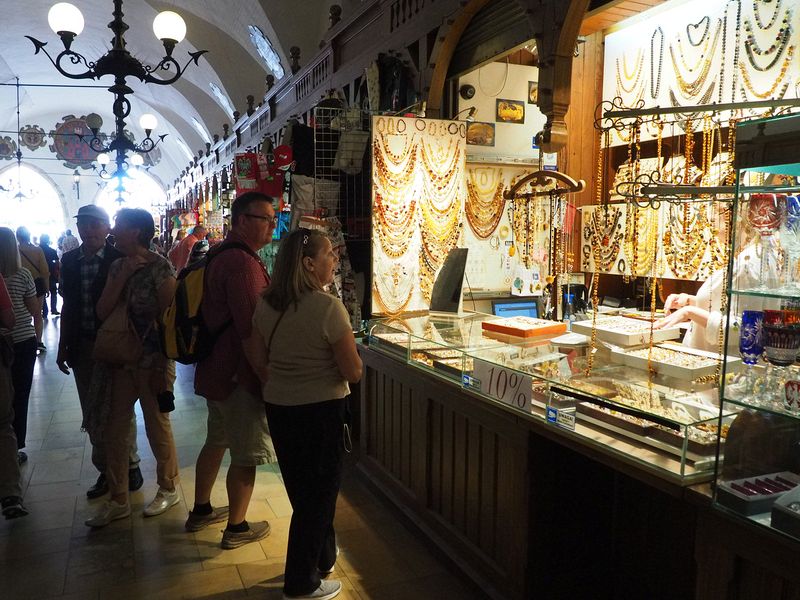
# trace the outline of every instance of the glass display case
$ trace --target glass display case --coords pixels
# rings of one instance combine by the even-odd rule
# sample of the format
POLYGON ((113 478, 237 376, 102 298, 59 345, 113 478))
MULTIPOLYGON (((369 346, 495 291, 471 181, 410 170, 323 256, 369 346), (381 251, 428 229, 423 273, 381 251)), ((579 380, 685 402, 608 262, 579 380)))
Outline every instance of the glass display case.
MULTIPOLYGON (((511 335, 504 333, 510 320, 472 312, 463 320, 425 316, 372 321, 368 338, 370 347, 475 392, 492 402, 502 403, 538 421, 554 420, 565 435, 574 435, 683 485, 712 479, 720 430, 718 402, 719 391, 712 376, 722 367, 718 355, 710 353, 689 353, 674 341, 648 340, 643 344, 639 331, 650 331, 650 323, 631 319, 597 320, 594 348, 590 336, 564 334, 564 324, 535 320, 534 326, 545 326, 550 332, 539 335, 511 335), (502 372, 504 378, 502 391, 486 386, 489 379, 502 372), (605 336, 618 342, 622 336, 630 336, 631 346, 622 346, 605 341, 605 336), (591 369, 587 358, 591 352, 594 356, 591 369), (511 388, 510 398, 502 397, 511 388), (557 412, 562 418, 550 419, 557 412)), ((725 416, 721 425, 723 445, 732 416, 725 416)), ((591 330, 591 320, 582 324, 591 330)))
POLYGON ((736 163, 737 181, 732 220, 732 255, 727 284, 726 346, 730 358, 725 362, 721 408, 724 415, 735 415, 729 429, 724 456, 720 456, 716 474, 715 503, 718 507, 800 540, 800 373, 797 359, 800 352, 800 283, 798 264, 800 247, 800 162, 789 163, 800 158, 800 116, 792 115, 739 123, 737 127, 736 163), (731 369, 728 362, 740 358, 744 364, 742 369, 731 369))

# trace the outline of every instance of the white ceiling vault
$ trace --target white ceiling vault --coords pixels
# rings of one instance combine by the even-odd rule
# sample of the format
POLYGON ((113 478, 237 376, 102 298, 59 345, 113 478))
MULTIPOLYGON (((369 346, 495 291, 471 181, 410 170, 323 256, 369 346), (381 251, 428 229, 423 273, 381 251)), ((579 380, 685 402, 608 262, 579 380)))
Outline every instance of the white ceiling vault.
MULTIPOLYGON (((328 26, 328 11, 331 4, 343 5, 345 19, 361 0, 124 0, 123 9, 129 29, 125 35, 128 50, 145 64, 156 65, 165 52, 153 33, 152 22, 159 11, 170 10, 177 12, 186 20, 187 36, 175 49, 173 56, 182 64, 189 58, 187 52, 203 49, 210 51, 201 57, 198 65, 189 67, 182 78, 171 86, 148 85, 130 78, 132 112, 127 122, 138 141, 145 136, 138 126, 139 115, 150 111, 158 117, 159 125, 154 134, 169 134, 162 146, 162 161, 150 172, 168 185, 189 162, 178 140, 182 140, 194 154, 205 147, 205 141, 198 131, 195 120, 211 135, 222 134, 222 124, 233 121, 212 92, 211 83, 219 87, 239 112, 246 112, 246 95, 253 94, 258 105, 265 91, 265 76, 271 72, 251 41, 248 26, 254 25, 260 28, 272 44, 286 73, 290 73, 289 48, 297 45, 301 50, 301 65, 312 58, 328 26)), ((47 15, 54 0, 0 0, 2 31, 0 38, 0 84, 14 83, 17 76, 22 84, 54 84, 87 86, 66 88, 21 87, 20 125, 38 125, 48 133, 67 115, 81 116, 95 111, 104 119, 103 133, 113 130, 112 95, 106 88, 114 82, 109 75, 99 80, 71 80, 59 74, 44 54, 34 55, 34 46, 23 36, 28 35, 48 43, 47 50, 55 57, 63 48, 60 39, 48 28, 47 15)), ((113 0, 69 0, 83 12, 86 27, 71 48, 93 62, 108 50, 112 34, 106 25, 112 20, 113 0)), ((22 147, 23 160, 49 174, 65 196, 70 196, 72 170, 64 167, 46 147, 32 151, 22 147)), ((5 85, 0 88, 0 137, 8 135, 16 140, 16 89, 5 85)), ((10 161, 0 161, 0 169, 8 165, 10 161)))

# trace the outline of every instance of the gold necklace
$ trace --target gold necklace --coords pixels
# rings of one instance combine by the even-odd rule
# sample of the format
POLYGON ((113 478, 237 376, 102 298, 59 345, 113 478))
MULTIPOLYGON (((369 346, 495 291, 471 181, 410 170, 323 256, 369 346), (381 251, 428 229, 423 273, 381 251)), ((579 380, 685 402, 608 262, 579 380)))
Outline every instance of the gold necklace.
POLYGON ((501 220, 505 204, 504 197, 503 170, 487 169, 468 169, 467 188, 467 195, 465 203, 465 212, 469 225, 478 239, 488 239, 493 233, 501 220), (480 182, 484 178, 488 179, 487 183, 480 182), (487 174, 487 170, 491 171, 492 177, 487 174))
POLYGON ((373 285, 373 290, 381 312, 387 316, 394 317, 405 311, 411 301, 413 294, 415 278, 404 270, 406 269, 395 262, 380 276, 375 278, 373 285), (386 280, 393 282, 391 287, 387 286, 386 280), (406 283, 403 290, 399 284, 406 283), (381 287, 385 288, 382 292, 381 287))
POLYGON ((787 73, 792 62, 795 50, 795 46, 789 46, 779 74, 769 89, 763 93, 755 90, 747 68, 744 62, 739 63, 740 69, 745 87, 754 96, 763 100, 773 98, 773 94, 779 87, 787 73))

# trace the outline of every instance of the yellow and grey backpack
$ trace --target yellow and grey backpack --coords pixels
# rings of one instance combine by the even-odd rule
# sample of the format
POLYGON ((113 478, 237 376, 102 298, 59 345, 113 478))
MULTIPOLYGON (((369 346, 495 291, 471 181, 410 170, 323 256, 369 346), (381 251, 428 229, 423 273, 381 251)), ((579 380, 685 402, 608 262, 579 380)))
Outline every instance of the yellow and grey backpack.
POLYGON ((210 332, 202 316, 202 302, 205 289, 205 279, 207 268, 212 260, 221 253, 229 249, 239 249, 245 251, 261 263, 257 255, 246 244, 235 242, 224 242, 208 251, 205 257, 181 270, 177 278, 176 292, 171 303, 163 313, 161 321, 161 340, 162 352, 168 358, 184 364, 191 364, 199 362, 210 355, 215 341, 223 331, 233 323, 232 318, 224 324, 215 332, 210 332))

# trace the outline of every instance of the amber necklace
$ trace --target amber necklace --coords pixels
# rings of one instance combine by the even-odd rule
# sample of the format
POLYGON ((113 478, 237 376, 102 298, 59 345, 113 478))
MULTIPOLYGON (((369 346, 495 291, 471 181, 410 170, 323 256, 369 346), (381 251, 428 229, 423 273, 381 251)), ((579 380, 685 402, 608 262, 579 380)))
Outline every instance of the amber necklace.
POLYGON ((504 187, 502 170, 479 168, 481 169, 468 169, 467 188, 467 195, 465 203, 465 213, 471 229, 479 239, 488 239, 496 229, 501 219, 505 205, 503 197, 504 187))
POLYGON ((747 68, 744 63, 740 63, 740 68, 745 88, 754 96, 764 100, 773 98, 773 94, 778 88, 782 82, 788 71, 793 59, 795 46, 789 46, 779 74, 769 89, 763 93, 755 90, 747 68))
POLYGON ((387 269, 382 269, 383 273, 374 279, 373 288, 381 312, 389 316, 396 316, 404 311, 408 307, 413 294, 415 279, 402 265, 394 263, 387 269))

